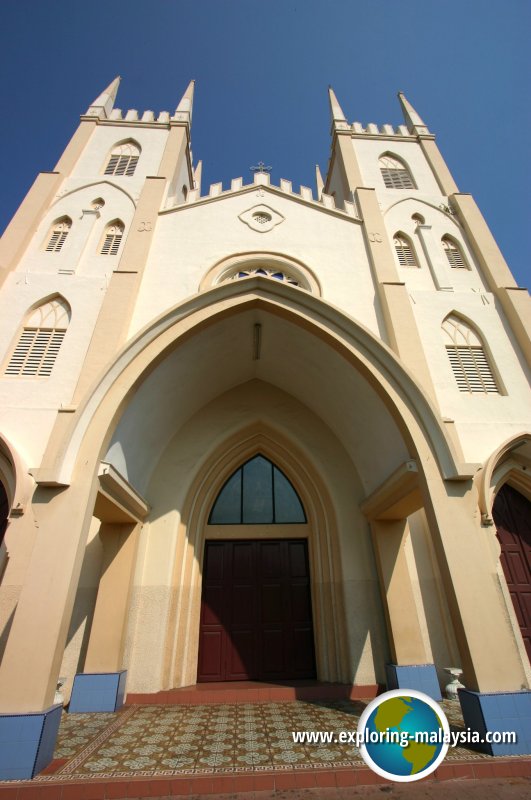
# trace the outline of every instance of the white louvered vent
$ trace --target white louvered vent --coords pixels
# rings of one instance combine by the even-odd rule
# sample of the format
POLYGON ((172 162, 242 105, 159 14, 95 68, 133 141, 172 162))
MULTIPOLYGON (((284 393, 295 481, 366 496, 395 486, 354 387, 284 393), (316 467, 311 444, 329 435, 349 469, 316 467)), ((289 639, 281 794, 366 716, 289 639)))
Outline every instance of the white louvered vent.
POLYGON ((403 163, 390 155, 382 155, 379 160, 381 172, 386 188, 393 189, 415 189, 416 187, 409 171, 403 163))
POLYGON ((407 170, 403 168, 397 169, 382 168, 381 171, 385 186, 390 189, 415 189, 412 179, 407 170))
POLYGON ((500 388, 493 372, 479 334, 474 328, 457 315, 451 314, 443 322, 442 327, 446 340, 446 348, 453 373, 460 391, 470 393, 500 393, 500 388))
POLYGON ((101 249, 101 254, 115 256, 118 252, 124 231, 124 227, 121 223, 117 222, 107 227, 104 239, 101 249))
POLYGON ((69 232, 71 227, 71 221, 69 218, 65 218, 55 223, 50 234, 45 250, 48 252, 58 252, 61 250, 69 232))
POLYGON ((498 393, 498 386, 487 359, 484 349, 480 347, 448 346, 447 351, 454 375, 460 391, 475 393, 498 393))
POLYGON ((462 252, 456 243, 447 238, 443 238, 442 241, 447 258, 451 268, 457 268, 466 269, 467 265, 462 252))
POLYGON ((418 265, 410 241, 405 237, 397 234, 394 238, 394 244, 400 266, 407 267, 418 267, 418 265))
POLYGON ((6 375, 19 376, 33 376, 46 377, 50 375, 66 332, 65 330, 44 330, 29 328, 24 328, 6 369, 6 375))
POLYGON ((139 159, 138 156, 122 156, 114 155, 110 158, 104 174, 106 175, 123 176, 132 176, 134 173, 139 159))

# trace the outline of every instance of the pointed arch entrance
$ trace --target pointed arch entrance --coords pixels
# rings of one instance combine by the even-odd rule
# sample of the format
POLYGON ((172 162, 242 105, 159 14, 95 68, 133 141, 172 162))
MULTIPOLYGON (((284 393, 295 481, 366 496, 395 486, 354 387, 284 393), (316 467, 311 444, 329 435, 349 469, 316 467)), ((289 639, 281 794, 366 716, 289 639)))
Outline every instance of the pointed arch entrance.
POLYGON ((170 620, 167 653, 172 662, 165 684, 183 687, 204 680, 277 679, 317 676, 320 680, 346 682, 350 678, 337 525, 332 505, 322 480, 306 457, 278 431, 268 431, 261 422, 233 435, 212 457, 196 477, 183 513, 182 532, 187 543, 176 574, 175 616, 170 620), (218 506, 241 474, 242 497, 232 492, 232 514, 237 506, 249 513, 249 503, 245 489, 245 467, 261 465, 271 472, 273 510, 263 495, 250 511, 252 519, 262 518, 264 522, 233 521, 221 522, 218 506), (216 641, 217 653, 204 659, 204 638, 209 635, 216 641), (216 658, 226 660, 216 673, 212 665, 216 658), (206 598, 211 614, 205 614, 200 600, 206 598), (254 605, 253 616, 245 614, 249 602, 254 605), (295 634, 297 649, 285 639, 295 634), (268 607, 264 610, 264 595, 268 595, 268 607), (293 610, 286 614, 286 604, 291 604, 293 610), (216 609, 216 592, 221 606, 216 609))
POLYGON ((310 678, 316 677, 308 543, 308 523, 302 502, 290 481, 278 467, 261 454, 256 454, 233 473, 221 489, 210 512, 207 525, 203 565, 198 667, 198 681, 271 680, 310 678))

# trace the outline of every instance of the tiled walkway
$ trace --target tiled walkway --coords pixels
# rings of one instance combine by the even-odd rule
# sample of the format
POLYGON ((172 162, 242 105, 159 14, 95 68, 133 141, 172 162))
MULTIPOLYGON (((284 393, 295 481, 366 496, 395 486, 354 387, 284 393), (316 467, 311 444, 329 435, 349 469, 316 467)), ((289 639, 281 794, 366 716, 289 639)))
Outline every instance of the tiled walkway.
MULTIPOLYGON (((364 766, 357 749, 351 744, 308 745, 293 743, 292 731, 354 731, 367 701, 353 700, 298 701, 291 702, 160 705, 138 704, 127 706, 118 713, 64 714, 53 762, 46 771, 29 783, 11 783, 9 797, 13 800, 43 799, 66 800, 176 795, 229 791, 345 786, 385 782, 364 766)), ((531 759, 518 758, 498 760, 465 748, 451 749, 434 776, 440 779, 447 777, 513 776, 531 774, 531 759)), ((463 727, 459 706, 445 701, 443 705, 451 726, 463 727)), ((4 783, 0 788, 0 798, 7 796, 4 783)))

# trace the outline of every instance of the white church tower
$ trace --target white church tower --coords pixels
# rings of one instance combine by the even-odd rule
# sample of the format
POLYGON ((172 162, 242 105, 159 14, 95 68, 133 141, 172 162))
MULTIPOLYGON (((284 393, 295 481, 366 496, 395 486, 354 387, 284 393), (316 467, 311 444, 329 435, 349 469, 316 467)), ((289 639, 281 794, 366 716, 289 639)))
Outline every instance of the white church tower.
POLYGON ((53 701, 59 677, 71 711, 116 710, 124 701, 202 682, 308 680, 345 684, 361 697, 373 697, 379 686, 421 690, 439 700, 451 666, 463 670, 460 700, 466 724, 479 731, 519 727, 514 753, 531 753, 531 640, 530 575, 531 439, 529 294, 518 287, 472 197, 459 191, 425 123, 401 93, 402 126, 349 123, 331 89, 332 143, 327 176, 316 171, 317 193, 283 179, 274 187, 266 170, 201 192, 201 161, 194 165, 190 145, 194 82, 189 85, 174 113, 115 109, 118 78, 92 103, 53 172, 40 174, 5 233, 0 248, 0 717, 15 727, 21 715, 35 715, 39 734, 23 745, 20 765, 0 756, 0 778, 30 778, 50 762, 63 707, 53 701))

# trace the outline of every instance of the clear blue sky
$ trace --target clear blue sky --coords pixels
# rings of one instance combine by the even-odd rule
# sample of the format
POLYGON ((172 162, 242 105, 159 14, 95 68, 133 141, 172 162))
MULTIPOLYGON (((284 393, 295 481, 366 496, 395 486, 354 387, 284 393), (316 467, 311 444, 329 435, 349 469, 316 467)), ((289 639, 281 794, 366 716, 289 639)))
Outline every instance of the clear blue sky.
POLYGON ((173 111, 190 78, 197 79, 192 136, 194 158, 204 160, 203 186, 242 175, 249 180, 249 166, 261 160, 273 166, 272 180, 291 179, 295 185, 314 185, 314 163, 326 170, 330 144, 327 87, 331 83, 350 121, 401 124, 396 92, 402 89, 434 133, 461 190, 473 193, 521 286, 530 284, 529 157, 530 105, 529 98, 531 7, 529 0, 254 0, 110 0, 88 3, 77 0, 2 0, 0 18, 3 124, 0 130, 2 187, 0 211, 0 231, 5 227, 38 172, 52 169, 87 106, 118 73, 123 77, 117 107, 173 111))

